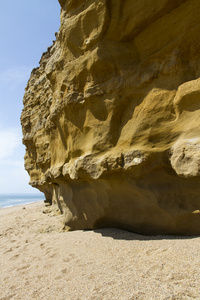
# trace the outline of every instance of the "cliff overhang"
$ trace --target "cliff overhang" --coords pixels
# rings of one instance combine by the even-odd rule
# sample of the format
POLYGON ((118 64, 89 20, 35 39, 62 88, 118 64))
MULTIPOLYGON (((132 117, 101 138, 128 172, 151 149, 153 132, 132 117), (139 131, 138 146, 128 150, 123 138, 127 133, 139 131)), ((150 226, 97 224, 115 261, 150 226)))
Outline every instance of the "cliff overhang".
POLYGON ((61 24, 56 40, 40 60, 40 66, 32 71, 23 99, 24 107, 21 117, 23 133, 23 142, 26 147, 25 167, 30 176, 30 184, 43 192, 53 208, 61 210, 66 230, 91 229, 108 226, 119 227, 145 234, 200 234, 200 136, 199 132, 200 90, 200 43, 198 39, 200 28, 199 18, 200 4, 199 0, 143 0, 139 1, 125 0, 74 1, 59 0, 61 7, 61 24))

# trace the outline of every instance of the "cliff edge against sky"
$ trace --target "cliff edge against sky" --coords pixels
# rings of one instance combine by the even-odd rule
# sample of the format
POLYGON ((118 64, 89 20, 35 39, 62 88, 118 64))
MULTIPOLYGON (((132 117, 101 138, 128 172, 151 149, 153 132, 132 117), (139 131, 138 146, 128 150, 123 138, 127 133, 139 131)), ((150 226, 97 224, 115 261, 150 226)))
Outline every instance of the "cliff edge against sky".
POLYGON ((48 201, 62 212, 66 229, 92 229, 105 226, 122 228, 145 234, 200 234, 200 117, 200 42, 199 38, 200 26, 200 4, 199 0, 77 0, 60 0, 61 10, 61 26, 55 42, 42 56, 39 67, 33 70, 26 88, 23 101, 24 107, 21 117, 23 132, 23 142, 26 146, 25 167, 30 176, 30 184, 44 193, 48 201))

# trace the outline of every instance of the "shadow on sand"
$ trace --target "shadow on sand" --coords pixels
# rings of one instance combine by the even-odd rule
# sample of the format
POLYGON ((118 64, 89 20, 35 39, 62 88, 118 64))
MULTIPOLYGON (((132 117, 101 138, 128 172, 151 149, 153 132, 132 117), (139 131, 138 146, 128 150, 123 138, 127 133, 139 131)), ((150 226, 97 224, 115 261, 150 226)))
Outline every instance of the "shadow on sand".
POLYGON ((194 239, 200 237, 198 236, 194 236, 170 235, 152 235, 146 236, 148 235, 143 235, 132 232, 126 230, 115 228, 100 228, 102 229, 98 229, 94 230, 94 232, 100 234, 104 237, 110 237, 117 240, 131 240, 129 241, 137 240, 141 241, 160 240, 179 240, 194 239))

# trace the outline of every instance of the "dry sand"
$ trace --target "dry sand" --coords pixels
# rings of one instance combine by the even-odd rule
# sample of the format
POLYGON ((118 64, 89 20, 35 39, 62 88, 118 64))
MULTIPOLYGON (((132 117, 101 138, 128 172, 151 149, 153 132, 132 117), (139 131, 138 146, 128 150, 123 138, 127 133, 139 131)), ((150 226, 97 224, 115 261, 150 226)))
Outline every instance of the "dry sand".
POLYGON ((200 237, 181 237, 165 236, 147 237, 117 229, 101 229, 93 231, 62 232, 62 216, 54 216, 42 213, 45 208, 44 203, 40 202, 23 206, 4 209, 0 209, 0 299, 28 299, 58 300, 79 299, 126 299, 200 299, 200 237))

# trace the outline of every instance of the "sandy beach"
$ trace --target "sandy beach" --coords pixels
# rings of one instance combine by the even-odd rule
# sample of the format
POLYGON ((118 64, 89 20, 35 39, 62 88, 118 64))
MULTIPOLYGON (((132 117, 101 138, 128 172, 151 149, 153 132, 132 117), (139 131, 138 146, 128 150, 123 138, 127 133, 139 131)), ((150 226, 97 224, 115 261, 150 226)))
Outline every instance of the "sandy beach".
POLYGON ((93 231, 85 231, 63 232, 62 227, 62 216, 53 216, 42 202, 9 208, 0 210, 0 300, 13 299, 48 299, 61 300, 71 299, 75 300, 90 299, 122 299, 126 300, 137 299, 200 299, 200 237, 184 237, 162 236, 147 237, 118 229, 100 229, 93 231))

